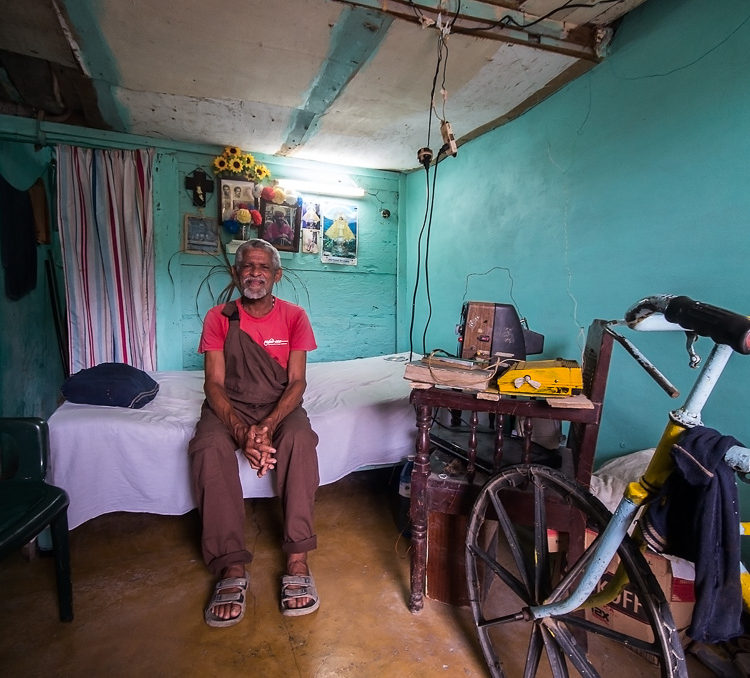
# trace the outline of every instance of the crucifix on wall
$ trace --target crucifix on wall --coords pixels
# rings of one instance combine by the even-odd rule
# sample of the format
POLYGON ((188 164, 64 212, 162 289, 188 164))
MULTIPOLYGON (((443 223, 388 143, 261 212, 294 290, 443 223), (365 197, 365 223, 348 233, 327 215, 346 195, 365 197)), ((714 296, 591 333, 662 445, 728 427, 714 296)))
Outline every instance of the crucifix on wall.
POLYGON ((214 192, 214 182, 202 169, 198 168, 186 176, 185 181, 185 188, 192 191, 192 197, 193 205, 199 207, 205 207, 208 193, 214 192))

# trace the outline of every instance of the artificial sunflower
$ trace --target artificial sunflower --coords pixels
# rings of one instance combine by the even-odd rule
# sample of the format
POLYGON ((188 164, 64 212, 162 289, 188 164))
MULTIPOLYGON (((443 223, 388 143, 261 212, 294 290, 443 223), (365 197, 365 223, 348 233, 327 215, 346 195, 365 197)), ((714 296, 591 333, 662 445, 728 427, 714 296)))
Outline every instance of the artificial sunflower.
POLYGON ((213 163, 214 173, 219 176, 228 176, 232 178, 242 177, 254 183, 259 184, 270 177, 270 171, 263 165, 257 164, 253 154, 243 152, 239 147, 231 146, 226 146, 222 154, 214 158, 213 163))
POLYGON ((254 156, 248 153, 246 153, 241 156, 242 163, 246 171, 252 170, 255 165, 255 161, 254 156))

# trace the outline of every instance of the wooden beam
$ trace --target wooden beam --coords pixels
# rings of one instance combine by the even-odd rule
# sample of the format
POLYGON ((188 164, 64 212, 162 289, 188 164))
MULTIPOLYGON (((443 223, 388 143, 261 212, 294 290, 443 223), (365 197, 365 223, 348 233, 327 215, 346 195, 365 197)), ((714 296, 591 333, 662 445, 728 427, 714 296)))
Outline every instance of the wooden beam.
POLYGON ((535 24, 536 18, 514 8, 518 3, 489 2, 485 0, 475 0, 471 4, 474 13, 443 14, 433 3, 406 0, 336 0, 344 4, 374 9, 394 17, 420 26, 437 29, 440 22, 452 34, 459 34, 514 44, 524 45, 535 49, 557 53, 597 63, 601 60, 604 47, 611 37, 611 31, 605 28, 588 25, 576 25, 550 19, 544 19, 535 24), (497 15, 497 8, 506 11, 501 17, 497 15))

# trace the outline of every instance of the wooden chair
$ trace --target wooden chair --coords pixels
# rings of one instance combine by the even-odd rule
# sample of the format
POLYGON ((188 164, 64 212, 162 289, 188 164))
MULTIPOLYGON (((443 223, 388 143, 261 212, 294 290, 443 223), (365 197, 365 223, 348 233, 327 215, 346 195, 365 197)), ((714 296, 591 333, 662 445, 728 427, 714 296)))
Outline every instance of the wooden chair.
MULTIPOLYGON (((606 320, 595 320, 589 328, 582 362, 583 392, 589 402, 584 407, 564 408, 551 406, 543 399, 502 398, 497 401, 476 399, 475 394, 440 388, 414 389, 410 400, 416 406, 418 431, 411 487, 411 529, 412 533, 410 610, 415 611, 422 609, 426 578, 429 597, 456 604, 466 604, 468 600, 465 588, 464 541, 468 516, 483 481, 482 473, 477 477, 477 451, 489 435, 493 449, 487 476, 497 472, 510 463, 531 463, 534 450, 532 441, 535 420, 544 419, 570 423, 567 437, 569 451, 561 469, 586 487, 590 483, 613 343, 612 335, 605 331, 606 320), (454 412, 453 425, 457 420, 455 413, 468 413, 469 423, 464 432, 466 444, 457 450, 454 435, 449 445, 444 436, 433 430, 433 414, 436 408, 446 408, 454 412), (512 444, 506 438, 508 417, 523 417, 523 433, 520 453, 511 459, 506 449, 512 444), (440 472, 440 455, 445 459, 445 454, 458 456, 465 464, 465 472, 455 475, 440 472), (479 413, 487 413, 495 419, 491 433, 479 431, 479 413)), ((581 516, 574 515, 567 506, 552 507, 549 516, 550 528, 558 526, 570 534, 569 552, 571 557, 583 550, 584 529, 581 516)), ((512 517, 520 522, 531 519, 529 505, 523 497, 519 497, 518 505, 511 508, 512 517)))

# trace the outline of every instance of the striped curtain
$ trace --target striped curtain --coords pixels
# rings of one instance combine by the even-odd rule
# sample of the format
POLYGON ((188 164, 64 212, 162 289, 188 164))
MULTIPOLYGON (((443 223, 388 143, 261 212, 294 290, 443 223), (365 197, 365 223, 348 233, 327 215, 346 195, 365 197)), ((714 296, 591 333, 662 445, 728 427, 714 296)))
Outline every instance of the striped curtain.
POLYGON ((153 150, 96 150, 60 145, 57 149, 57 205, 66 287, 70 373, 105 362, 121 362, 145 370, 156 370, 155 348, 154 253, 152 193, 152 172, 153 150))

